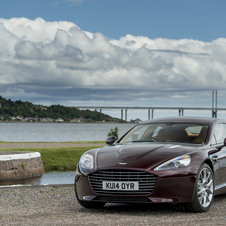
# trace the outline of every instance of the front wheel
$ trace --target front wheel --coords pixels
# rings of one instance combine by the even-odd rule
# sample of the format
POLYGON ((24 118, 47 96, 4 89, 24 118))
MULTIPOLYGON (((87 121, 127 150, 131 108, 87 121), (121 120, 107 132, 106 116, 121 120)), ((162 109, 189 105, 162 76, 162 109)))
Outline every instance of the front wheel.
POLYGON ((197 212, 203 212, 207 211, 210 207, 213 201, 214 195, 214 176, 212 170, 206 163, 202 164, 197 175, 197 181, 196 181, 194 197, 192 203, 186 204, 186 208, 190 211, 197 212))

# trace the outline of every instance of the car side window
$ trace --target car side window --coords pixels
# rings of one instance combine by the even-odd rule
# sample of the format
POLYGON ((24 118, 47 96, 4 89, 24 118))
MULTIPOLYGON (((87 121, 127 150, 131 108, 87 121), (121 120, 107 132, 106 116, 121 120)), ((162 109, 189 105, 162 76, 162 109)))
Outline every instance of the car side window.
POLYGON ((215 144, 219 144, 223 143, 225 138, 226 138, 226 124, 219 124, 214 128, 213 139, 213 145, 215 144))

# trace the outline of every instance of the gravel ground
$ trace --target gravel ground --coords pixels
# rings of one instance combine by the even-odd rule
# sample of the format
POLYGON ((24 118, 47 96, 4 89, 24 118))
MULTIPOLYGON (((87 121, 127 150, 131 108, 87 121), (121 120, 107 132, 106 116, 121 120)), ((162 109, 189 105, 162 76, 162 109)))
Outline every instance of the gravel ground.
POLYGON ((226 195, 217 196, 212 206, 208 212, 202 213, 191 213, 187 212, 180 206, 175 205, 155 204, 148 205, 138 204, 133 205, 125 204, 108 204, 104 207, 100 209, 86 209, 80 206, 75 199, 74 189, 74 185, 55 185, 53 186, 43 186, 4 188, 0 187, 0 225, 105 225, 109 226, 114 225, 194 225, 226 225, 226 213, 225 209, 226 201, 226 195))

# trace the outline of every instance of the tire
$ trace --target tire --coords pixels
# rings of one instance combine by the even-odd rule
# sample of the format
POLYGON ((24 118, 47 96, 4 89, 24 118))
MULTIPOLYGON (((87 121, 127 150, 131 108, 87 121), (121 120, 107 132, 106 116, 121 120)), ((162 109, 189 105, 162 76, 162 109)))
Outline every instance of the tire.
POLYGON ((193 201, 185 206, 187 210, 194 212, 203 212, 207 211, 210 207, 213 201, 214 197, 214 176, 212 170, 206 163, 202 164, 197 175, 197 178, 195 186, 195 190, 194 194, 193 201))
POLYGON ((76 184, 75 185, 75 193, 78 203, 82 206, 86 208, 101 208, 107 203, 103 202, 98 202, 86 201, 80 200, 77 193, 76 184))

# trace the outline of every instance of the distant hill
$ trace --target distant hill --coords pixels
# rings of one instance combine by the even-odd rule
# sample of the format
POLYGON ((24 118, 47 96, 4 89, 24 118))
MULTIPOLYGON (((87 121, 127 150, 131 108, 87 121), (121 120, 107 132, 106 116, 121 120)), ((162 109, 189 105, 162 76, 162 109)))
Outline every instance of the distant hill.
POLYGON ((29 102, 22 102, 21 100, 13 101, 10 99, 6 99, 0 96, 0 120, 9 121, 15 120, 20 121, 54 121, 77 122, 94 122, 98 121, 115 122, 119 122, 122 120, 115 118, 110 117, 112 116, 95 111, 86 110, 82 110, 72 107, 67 107, 60 105, 52 105, 48 107, 41 105, 35 105, 29 102))

